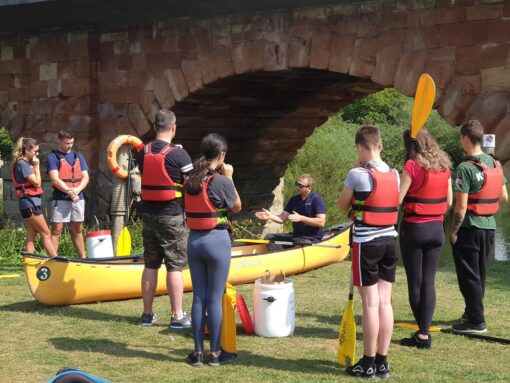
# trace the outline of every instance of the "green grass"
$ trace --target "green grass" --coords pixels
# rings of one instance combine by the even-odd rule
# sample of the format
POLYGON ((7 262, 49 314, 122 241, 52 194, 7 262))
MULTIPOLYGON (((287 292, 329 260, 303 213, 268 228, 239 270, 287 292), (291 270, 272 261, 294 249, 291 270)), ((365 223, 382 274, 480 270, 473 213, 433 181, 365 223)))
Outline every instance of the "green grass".
MULTIPOLYGON (((106 378, 115 383, 134 382, 278 382, 324 382, 353 381, 335 363, 339 320, 347 298, 350 261, 334 265, 294 277, 296 293, 296 329, 294 335, 286 338, 272 339, 243 335, 239 324, 238 346, 240 358, 238 363, 217 368, 206 367, 192 368, 183 363, 184 356, 194 347, 190 331, 177 332, 167 330, 169 304, 166 296, 155 298, 155 310, 159 315, 157 326, 143 329, 137 324, 142 307, 141 299, 63 307, 45 307, 33 301, 23 276, 17 279, 0 279, 0 292, 3 300, 0 306, 0 382, 45 382, 61 368, 72 366, 106 378)), ((444 334, 433 334, 433 350, 417 350, 400 347, 397 340, 409 334, 409 330, 395 329, 389 356, 393 382, 506 382, 510 381, 509 350, 508 346, 444 334)), ((510 263, 491 264, 488 276, 485 302, 489 335, 510 338, 510 294, 510 263)), ((438 301, 434 324, 449 326, 460 316, 463 306, 452 265, 446 265, 437 273, 438 301)), ((407 300, 407 291, 403 269, 399 268, 394 291, 395 321, 412 321, 412 316, 407 300)), ((358 325, 358 346, 357 357, 361 356, 360 301, 356 293, 355 308, 358 325)), ((252 308, 252 284, 238 287, 252 308)), ((18 266, 0 266, 0 273, 21 272, 18 266)), ((185 308, 190 308, 192 294, 185 294, 185 308)))

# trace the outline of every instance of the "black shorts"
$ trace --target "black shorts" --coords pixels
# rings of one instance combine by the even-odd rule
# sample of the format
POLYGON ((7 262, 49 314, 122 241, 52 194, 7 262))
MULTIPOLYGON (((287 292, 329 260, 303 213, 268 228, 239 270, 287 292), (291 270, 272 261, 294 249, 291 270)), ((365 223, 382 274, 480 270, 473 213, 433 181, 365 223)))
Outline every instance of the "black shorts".
POLYGON ((172 216, 164 215, 153 215, 145 213, 143 216, 143 228, 142 232, 144 248, 144 257, 145 267, 149 269, 159 269, 164 262, 168 272, 173 271, 181 271, 188 266, 187 259, 187 242, 189 233, 183 215, 172 216))
POLYGON ((396 238, 389 236, 383 236, 364 243, 352 243, 352 262, 353 284, 358 287, 374 285, 381 279, 391 283, 395 281, 395 275, 397 262, 396 247, 396 238))
POLYGON ((42 211, 41 206, 36 206, 32 207, 20 210, 20 212, 23 218, 26 219, 30 218, 33 215, 38 216, 42 214, 42 211))

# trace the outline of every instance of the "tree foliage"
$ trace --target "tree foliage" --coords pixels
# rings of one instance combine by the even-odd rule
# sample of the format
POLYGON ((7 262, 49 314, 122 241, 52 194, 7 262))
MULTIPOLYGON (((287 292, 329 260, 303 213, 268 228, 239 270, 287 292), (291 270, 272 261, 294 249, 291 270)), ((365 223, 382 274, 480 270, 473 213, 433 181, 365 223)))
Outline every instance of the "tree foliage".
POLYGON ((0 128, 0 159, 4 161, 9 161, 11 158, 12 152, 14 148, 14 144, 8 132, 4 127, 0 128))

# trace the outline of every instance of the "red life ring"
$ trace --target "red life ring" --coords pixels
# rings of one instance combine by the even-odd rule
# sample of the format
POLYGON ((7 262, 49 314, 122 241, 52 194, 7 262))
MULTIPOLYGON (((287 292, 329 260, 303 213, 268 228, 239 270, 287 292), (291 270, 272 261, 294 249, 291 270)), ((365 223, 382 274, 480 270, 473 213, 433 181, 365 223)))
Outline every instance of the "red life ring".
POLYGON ((236 304, 237 310, 245 331, 248 335, 250 335, 254 333, 254 328, 252 320, 248 309, 242 294, 238 294, 237 296, 237 300, 236 304))
POLYGON ((138 151, 143 147, 143 143, 138 137, 130 135, 120 135, 111 141, 107 149, 107 163, 108 167, 114 174, 114 175, 123 180, 127 179, 128 174, 126 169, 120 168, 117 159, 117 153, 120 147, 125 144, 129 144, 138 151))

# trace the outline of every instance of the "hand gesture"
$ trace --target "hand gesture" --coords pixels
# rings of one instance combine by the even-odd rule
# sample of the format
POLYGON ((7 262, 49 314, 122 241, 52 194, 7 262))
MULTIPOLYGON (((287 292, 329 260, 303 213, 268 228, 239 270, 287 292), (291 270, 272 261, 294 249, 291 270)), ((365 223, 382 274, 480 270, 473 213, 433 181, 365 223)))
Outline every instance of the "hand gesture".
POLYGON ((302 221, 304 217, 296 212, 294 210, 288 217, 289 220, 293 222, 300 222, 302 221))
POLYGON ((270 220, 271 218, 271 214, 268 210, 264 209, 261 211, 259 211, 255 213, 255 216, 259 219, 266 220, 270 220))
POLYGON ((224 163, 222 168, 220 170, 220 174, 221 174, 229 178, 232 178, 233 174, 233 166, 229 164, 224 163))
POLYGON ((31 161, 31 162, 34 167, 38 167, 40 165, 40 161, 38 157, 36 156, 34 156, 31 161))
POLYGON ((450 241, 452 245, 456 245, 455 244, 457 241, 457 234, 451 233, 450 237, 450 241))

